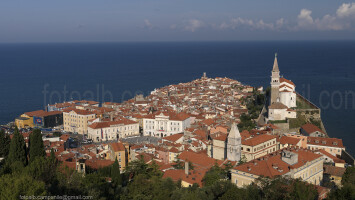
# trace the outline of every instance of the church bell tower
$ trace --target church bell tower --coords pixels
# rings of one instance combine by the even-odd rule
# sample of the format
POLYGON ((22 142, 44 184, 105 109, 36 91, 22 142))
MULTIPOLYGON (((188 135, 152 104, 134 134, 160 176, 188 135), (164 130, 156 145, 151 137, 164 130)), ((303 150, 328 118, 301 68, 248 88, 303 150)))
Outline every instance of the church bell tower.
POLYGON ((272 71, 271 80, 271 92, 270 105, 278 101, 279 96, 280 78, 280 74, 277 59, 277 53, 275 53, 275 57, 272 71))
POLYGON ((235 123, 233 123, 227 139, 227 159, 231 161, 239 161, 241 157, 241 136, 237 126, 235 123))

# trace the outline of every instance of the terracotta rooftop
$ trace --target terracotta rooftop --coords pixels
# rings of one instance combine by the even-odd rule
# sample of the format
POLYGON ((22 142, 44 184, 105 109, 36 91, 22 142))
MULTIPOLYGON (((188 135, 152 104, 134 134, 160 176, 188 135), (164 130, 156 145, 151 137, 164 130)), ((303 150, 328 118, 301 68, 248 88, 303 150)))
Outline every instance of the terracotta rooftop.
POLYGON ((86 110, 79 109, 73 108, 67 108, 63 110, 63 112, 68 113, 72 111, 73 111, 77 114, 82 115, 90 115, 94 114, 93 112, 86 110))
POLYGON ((282 77, 281 79, 280 77, 280 83, 285 82, 290 84, 294 86, 296 85, 290 80, 286 79, 282 77))
POLYGON ((290 137, 286 136, 282 136, 279 141, 281 144, 297 145, 301 139, 299 138, 290 137))
POLYGON ((243 140, 242 141, 242 145, 253 146, 255 146, 262 143, 273 139, 277 137, 272 135, 262 134, 264 135, 259 135, 249 139, 243 140))
POLYGON ((333 176, 335 176, 342 177, 346 170, 346 168, 339 167, 328 165, 324 165, 324 172, 325 174, 329 174, 333 176))
POLYGON ((323 133, 324 133, 321 129, 316 126, 312 124, 306 124, 301 127, 301 128, 307 132, 309 134, 310 134, 317 131, 323 133))
POLYGON ((295 165, 290 165, 281 159, 281 153, 283 149, 260 158, 253 160, 241 165, 234 167, 234 169, 240 171, 252 174, 259 176, 272 177, 279 175, 287 174, 291 169, 295 169, 300 167, 304 165, 308 162, 316 159, 322 157, 322 155, 316 154, 309 150, 305 149, 297 148, 292 150, 292 148, 288 148, 288 150, 298 154, 298 161, 295 165))
POLYGON ((185 170, 183 169, 171 169, 164 172, 163 178, 170 178, 175 181, 181 180, 190 184, 192 184, 197 183, 201 188, 202 186, 202 180, 207 171, 207 170, 202 169, 196 170, 189 170, 189 175, 185 174, 185 170))
POLYGON ((311 145, 328 146, 333 147, 344 148, 343 144, 342 139, 335 138, 331 138, 313 137, 307 137, 307 144, 311 145))
POLYGON ((112 148, 114 152, 123 151, 125 151, 125 148, 123 144, 119 142, 117 143, 110 143, 110 145, 112 148))
POLYGON ((184 136, 185 135, 181 133, 179 134, 174 134, 170 136, 163 137, 164 140, 169 140, 167 141, 175 142, 180 139, 180 138, 184 136))

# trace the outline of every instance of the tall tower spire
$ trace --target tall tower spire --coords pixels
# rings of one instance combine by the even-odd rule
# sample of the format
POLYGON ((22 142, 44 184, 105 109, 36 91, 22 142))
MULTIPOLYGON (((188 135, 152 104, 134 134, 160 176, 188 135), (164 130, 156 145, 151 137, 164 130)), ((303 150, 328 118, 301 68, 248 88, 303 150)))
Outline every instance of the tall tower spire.
POLYGON ((273 70, 271 71, 275 72, 279 71, 278 63, 277 58, 277 53, 275 53, 274 63, 273 66, 273 70))
POLYGON ((275 53, 275 57, 272 71, 271 80, 271 92, 270 105, 276 102, 279 97, 279 93, 280 79, 280 73, 278 65, 277 57, 277 53, 275 53))

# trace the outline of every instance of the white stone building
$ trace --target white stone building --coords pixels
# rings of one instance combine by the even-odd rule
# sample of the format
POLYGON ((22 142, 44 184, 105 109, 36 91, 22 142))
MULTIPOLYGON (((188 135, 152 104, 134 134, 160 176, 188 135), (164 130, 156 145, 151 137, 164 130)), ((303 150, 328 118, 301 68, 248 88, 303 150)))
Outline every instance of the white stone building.
POLYGON ((185 113, 177 113, 179 114, 171 113, 164 113, 162 112, 156 115, 147 115, 143 117, 143 132, 144 136, 163 137, 169 136, 175 134, 183 132, 186 128, 190 127, 192 118, 187 114, 185 113))
POLYGON ((93 140, 94 142, 107 141, 115 141, 119 139, 119 138, 123 138, 135 136, 139 136, 140 135, 139 130, 139 123, 128 119, 122 119, 115 121, 95 122, 88 126, 88 138, 93 140))

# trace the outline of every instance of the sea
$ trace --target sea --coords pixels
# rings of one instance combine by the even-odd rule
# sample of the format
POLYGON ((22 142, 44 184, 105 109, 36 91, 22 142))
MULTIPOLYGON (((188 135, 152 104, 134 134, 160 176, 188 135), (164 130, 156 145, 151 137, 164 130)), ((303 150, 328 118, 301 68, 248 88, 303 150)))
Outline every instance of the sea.
POLYGON ((139 42, 103 43, 53 43, 37 44, 33 43, 19 44, 0 44, 0 124, 6 124, 25 112, 43 109, 49 104, 77 99, 87 99, 101 102, 108 101, 120 102, 132 98, 137 94, 149 95, 152 90, 168 85, 191 81, 201 77, 205 71, 208 77, 228 77, 239 81, 246 85, 267 87, 270 83, 270 79, 275 53, 277 53, 279 68, 282 76, 293 81, 296 85, 297 92, 304 96, 322 109, 321 116, 329 136, 341 138, 348 152, 354 155, 355 151, 355 46, 355 41, 235 41, 231 42, 139 42))

